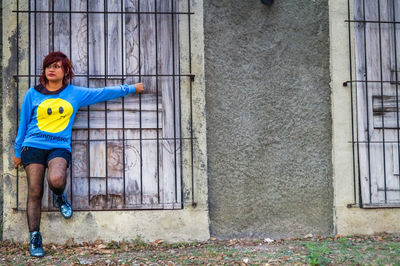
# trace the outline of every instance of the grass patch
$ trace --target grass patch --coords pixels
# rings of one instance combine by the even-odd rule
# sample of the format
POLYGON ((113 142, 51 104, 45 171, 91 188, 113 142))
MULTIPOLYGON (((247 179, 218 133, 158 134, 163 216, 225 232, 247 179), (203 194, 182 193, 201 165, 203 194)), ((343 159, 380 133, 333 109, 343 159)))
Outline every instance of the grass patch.
POLYGON ((332 251, 327 245, 328 240, 325 240, 323 244, 321 245, 317 242, 310 242, 305 244, 306 247, 310 250, 310 254, 306 256, 307 262, 308 264, 313 265, 325 265, 329 264, 329 259, 324 256, 329 255, 332 251))

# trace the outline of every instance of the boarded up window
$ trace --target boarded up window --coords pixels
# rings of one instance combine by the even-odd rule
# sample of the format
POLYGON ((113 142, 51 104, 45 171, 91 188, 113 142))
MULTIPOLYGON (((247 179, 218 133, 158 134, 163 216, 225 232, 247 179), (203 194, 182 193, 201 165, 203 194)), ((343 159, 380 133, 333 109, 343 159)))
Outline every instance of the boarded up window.
POLYGON ((400 177, 399 172, 400 154, 400 104, 399 100, 400 58, 400 2, 396 0, 369 1, 355 0, 354 5, 355 26, 356 86, 356 96, 358 151, 358 156, 361 197, 360 201, 363 207, 400 207, 400 177))
MULTIPOLYGON (((41 70, 41 62, 50 51, 61 51, 69 56, 75 68, 76 77, 70 83, 95 89, 100 87, 141 82, 145 83, 145 93, 141 95, 129 95, 125 97, 93 105, 79 111, 75 120, 72 137, 72 148, 73 152, 72 165, 69 169, 66 195, 70 199, 75 210, 131 209, 167 209, 182 208, 181 191, 181 140, 179 59, 178 12, 176 0, 125 0, 121 1, 107 0, 87 0, 53 1, 24 1, 29 16, 27 25, 29 36, 22 49, 29 49, 29 86, 36 84, 41 70)), ((46 188, 43 203, 43 210, 54 210, 51 192, 46 188)))

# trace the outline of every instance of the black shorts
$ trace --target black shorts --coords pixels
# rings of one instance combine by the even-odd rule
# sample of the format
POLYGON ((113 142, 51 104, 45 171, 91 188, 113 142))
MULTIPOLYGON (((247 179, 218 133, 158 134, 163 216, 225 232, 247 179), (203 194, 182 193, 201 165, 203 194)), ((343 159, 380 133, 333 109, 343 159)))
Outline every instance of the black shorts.
POLYGON ((36 163, 44 165, 46 167, 48 167, 48 162, 52 159, 56 157, 60 157, 64 158, 67 162, 67 167, 69 167, 71 160, 71 152, 68 150, 64 148, 57 148, 49 150, 31 147, 25 146, 23 146, 21 152, 21 160, 24 167, 32 163, 36 163))

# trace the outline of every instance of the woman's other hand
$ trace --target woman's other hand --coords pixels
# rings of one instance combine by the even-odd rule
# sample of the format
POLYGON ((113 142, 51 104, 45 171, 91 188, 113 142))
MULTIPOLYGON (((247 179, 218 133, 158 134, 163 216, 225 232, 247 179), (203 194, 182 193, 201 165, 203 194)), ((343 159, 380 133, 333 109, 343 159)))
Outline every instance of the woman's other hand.
POLYGON ((14 164, 14 168, 18 168, 19 165, 22 165, 21 160, 22 159, 14 156, 13 159, 14 164))
POLYGON ((135 84, 134 84, 136 89, 136 93, 139 93, 140 94, 144 92, 144 84, 142 83, 137 83, 135 84))

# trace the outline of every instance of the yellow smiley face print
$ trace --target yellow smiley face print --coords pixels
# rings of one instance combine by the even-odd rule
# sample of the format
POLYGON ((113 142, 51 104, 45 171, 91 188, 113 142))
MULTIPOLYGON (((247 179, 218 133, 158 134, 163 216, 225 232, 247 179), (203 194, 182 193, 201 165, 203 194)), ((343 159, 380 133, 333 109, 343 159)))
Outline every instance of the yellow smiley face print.
POLYGON ((38 121, 37 125, 40 130, 47 132, 53 133, 57 133, 65 129, 69 125, 70 118, 73 113, 73 109, 72 105, 68 102, 59 98, 54 99, 48 99, 44 101, 38 106, 37 111, 37 121, 38 121))

